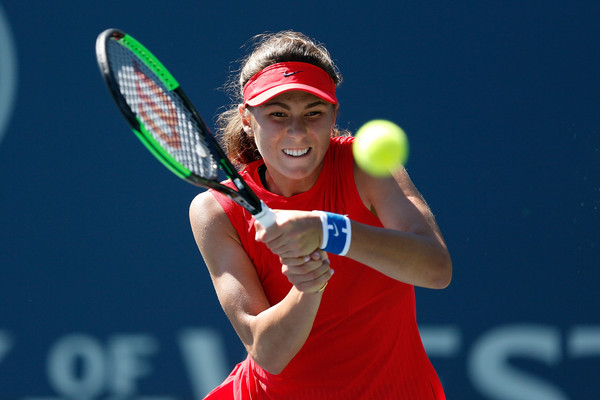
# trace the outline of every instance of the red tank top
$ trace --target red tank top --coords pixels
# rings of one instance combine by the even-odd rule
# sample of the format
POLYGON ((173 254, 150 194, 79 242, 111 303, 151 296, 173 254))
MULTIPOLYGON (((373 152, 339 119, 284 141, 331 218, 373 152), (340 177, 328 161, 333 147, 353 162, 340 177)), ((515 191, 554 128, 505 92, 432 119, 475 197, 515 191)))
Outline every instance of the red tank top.
MULTIPOLYGON (((304 346, 279 375, 273 375, 264 370, 249 357, 237 366, 228 379, 207 398, 214 399, 229 398, 244 399, 354 399, 394 399, 437 400, 445 398, 440 382, 424 351, 417 328, 414 287, 392 279, 364 265, 345 257, 330 255, 331 266, 335 271, 325 292, 311 332, 304 346)), ((258 196, 272 209, 323 210, 347 215, 354 221, 381 227, 381 222, 362 203, 355 185, 353 173, 352 137, 332 138, 322 170, 316 184, 306 192, 288 198, 276 195, 263 188, 257 169, 263 164, 262 160, 250 164, 241 174, 258 196)), ((271 304, 281 301, 292 287, 282 272, 278 257, 271 253, 265 245, 254 241, 254 220, 251 214, 218 192, 211 191, 223 208, 239 235, 242 245, 255 266, 267 297, 271 304)))

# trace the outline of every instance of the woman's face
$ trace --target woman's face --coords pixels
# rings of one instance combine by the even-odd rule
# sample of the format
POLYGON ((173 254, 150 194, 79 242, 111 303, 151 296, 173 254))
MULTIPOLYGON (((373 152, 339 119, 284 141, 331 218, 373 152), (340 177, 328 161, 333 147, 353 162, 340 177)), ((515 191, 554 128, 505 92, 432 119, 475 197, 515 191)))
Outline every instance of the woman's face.
POLYGON ((324 157, 329 145, 329 140, 336 121, 337 106, 327 102, 314 95, 301 91, 291 91, 282 94, 257 107, 249 107, 247 113, 241 108, 244 124, 251 132, 255 139, 256 144, 266 164, 268 173, 275 182, 276 186, 284 185, 290 187, 294 192, 305 191, 312 187, 319 175, 324 157))

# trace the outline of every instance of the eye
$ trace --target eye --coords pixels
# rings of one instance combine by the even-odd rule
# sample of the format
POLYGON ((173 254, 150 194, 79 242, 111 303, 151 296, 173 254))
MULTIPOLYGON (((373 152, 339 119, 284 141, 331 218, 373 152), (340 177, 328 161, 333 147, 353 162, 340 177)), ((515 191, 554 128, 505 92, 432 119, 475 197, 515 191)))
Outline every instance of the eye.
POLYGON ((324 114, 324 112, 323 110, 315 109, 317 110, 313 110, 309 111, 304 115, 308 118, 318 118, 324 114))
POLYGON ((281 118, 285 117, 287 115, 283 112, 279 111, 275 111, 270 113, 271 116, 281 118))

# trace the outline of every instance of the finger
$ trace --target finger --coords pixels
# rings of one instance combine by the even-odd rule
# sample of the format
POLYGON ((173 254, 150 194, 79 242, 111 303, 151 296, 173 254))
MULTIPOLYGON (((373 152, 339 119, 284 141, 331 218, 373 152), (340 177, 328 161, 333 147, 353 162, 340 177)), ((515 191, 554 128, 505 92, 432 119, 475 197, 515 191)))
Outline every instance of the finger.
POLYGON ((328 254, 324 250, 318 249, 305 256, 297 257, 280 257, 281 264, 292 266, 299 266, 305 264, 310 261, 325 261, 329 262, 328 254))
POLYGON ((255 234, 255 240, 259 242, 266 242, 272 240, 279 235, 274 234, 275 229, 271 229, 268 231, 257 221, 254 222, 255 234), (270 235, 267 233, 271 232, 271 234, 270 235))
POLYGON ((312 253, 310 254, 311 258, 316 260, 317 259, 325 260, 329 260, 327 252, 321 249, 317 249, 312 253))
POLYGON ((282 229, 274 224, 268 230, 262 227, 259 223, 255 221, 255 241, 264 243, 274 254, 288 258, 301 257, 307 254, 311 249, 304 248, 307 246, 300 242, 294 240, 290 240, 285 234, 285 230, 282 229))
POLYGON ((317 261, 310 261, 302 265, 294 266, 286 264, 282 264, 282 273, 287 276, 290 281, 301 282, 313 280, 326 273, 331 269, 330 265, 328 260, 323 261, 319 260, 317 261))
POLYGON ((302 265, 306 263, 312 259, 310 255, 306 255, 308 256, 298 257, 280 257, 280 261, 282 265, 297 266, 302 265))
POLYGON ((278 224, 277 221, 268 228, 264 228, 257 220, 254 221, 255 235, 255 240, 262 242, 269 243, 273 242, 275 244, 282 242, 284 232, 278 224))
POLYGON ((300 282, 294 285, 297 289, 303 292, 310 293, 318 293, 323 287, 331 278, 334 272, 332 269, 328 269, 326 272, 320 275, 314 279, 300 282))

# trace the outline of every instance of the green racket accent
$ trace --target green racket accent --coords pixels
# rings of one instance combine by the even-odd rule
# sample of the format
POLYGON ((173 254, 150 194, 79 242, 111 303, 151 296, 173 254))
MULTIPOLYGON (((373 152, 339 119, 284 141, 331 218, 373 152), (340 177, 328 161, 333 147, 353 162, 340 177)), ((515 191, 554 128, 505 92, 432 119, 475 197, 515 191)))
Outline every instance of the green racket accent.
POLYGON ((121 43, 139 57, 144 63, 144 64, 154 72, 169 91, 176 89, 180 85, 162 63, 144 46, 134 38, 128 35, 124 35, 119 41, 121 43))
POLYGON ((219 163, 221 166, 225 171, 227 175, 227 176, 231 176, 235 173, 233 171, 225 160, 221 159, 220 158, 219 163))
POLYGON ((172 172, 179 177, 186 180, 192 175, 191 171, 181 164, 161 147, 161 146, 145 128, 138 118, 139 126, 140 130, 132 129, 138 138, 153 155, 165 166, 172 172))

